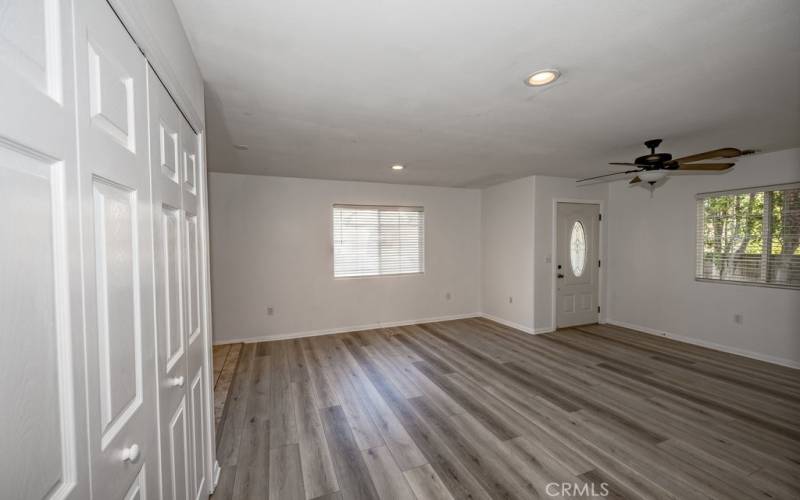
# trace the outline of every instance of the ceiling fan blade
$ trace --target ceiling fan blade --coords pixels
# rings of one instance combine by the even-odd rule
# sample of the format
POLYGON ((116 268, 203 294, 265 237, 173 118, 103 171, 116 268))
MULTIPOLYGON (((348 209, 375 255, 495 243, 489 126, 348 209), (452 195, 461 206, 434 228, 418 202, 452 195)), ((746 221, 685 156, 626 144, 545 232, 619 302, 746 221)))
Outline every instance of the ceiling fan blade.
POLYGON ((669 163, 689 163, 708 159, 725 158, 733 158, 743 155, 741 150, 734 148, 722 148, 714 150, 687 156, 671 160, 669 163))
POLYGON ((637 176, 636 175, 629 183, 629 184, 633 184, 641 182, 641 179, 637 176))
POLYGON ((617 175, 621 175, 638 172, 642 171, 639 169, 634 169, 636 170, 630 170, 622 172, 618 172, 609 174, 602 175, 586 178, 578 180, 575 182, 580 182, 598 179, 617 175))
POLYGON ((678 170, 682 170, 684 171, 688 170, 701 171, 719 171, 726 170, 734 166, 734 163, 710 163, 688 164, 679 164, 678 170))
POLYGON ((635 163, 625 162, 609 162, 609 165, 626 166, 633 166, 637 165, 635 163))

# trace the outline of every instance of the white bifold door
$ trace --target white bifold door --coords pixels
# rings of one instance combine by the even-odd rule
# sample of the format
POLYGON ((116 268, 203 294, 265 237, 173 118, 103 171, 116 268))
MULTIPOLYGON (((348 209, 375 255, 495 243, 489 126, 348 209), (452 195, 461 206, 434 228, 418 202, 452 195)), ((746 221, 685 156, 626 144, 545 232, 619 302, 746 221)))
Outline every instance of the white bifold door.
POLYGON ((152 238, 148 144, 146 60, 104 0, 76 1, 76 57, 80 183, 82 210, 89 423, 92 487, 94 499, 158 498, 158 457, 155 394, 154 304, 152 290, 152 238))
POLYGON ((83 352, 83 326, 79 213, 72 23, 71 4, 62 1, 8 0, 0 2, 0 396, 0 498, 11 500, 51 498, 83 500, 89 497, 83 352))
POLYGON ((206 415, 205 384, 203 368, 204 348, 201 309, 202 286, 200 228, 198 221, 198 192, 199 160, 198 137, 187 123, 155 74, 149 71, 150 164, 153 192, 156 278, 155 283, 158 355, 158 391, 162 469, 163 498, 194 499, 202 497, 206 490, 206 415))
POLYGON ((195 500, 208 497, 212 459, 208 370, 206 242, 201 142, 169 96, 131 36, 105 0, 0 0, 0 396, 0 497, 4 500, 57 499, 84 500, 195 500))

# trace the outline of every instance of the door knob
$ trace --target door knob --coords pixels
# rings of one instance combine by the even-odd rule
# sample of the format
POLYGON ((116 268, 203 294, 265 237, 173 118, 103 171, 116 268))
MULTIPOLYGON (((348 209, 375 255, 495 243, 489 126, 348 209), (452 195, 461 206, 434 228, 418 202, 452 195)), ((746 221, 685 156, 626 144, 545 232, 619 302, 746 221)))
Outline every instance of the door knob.
POLYGON ((127 448, 122 451, 122 461, 134 462, 137 460, 140 454, 140 449, 138 444, 134 444, 127 448))
POLYGON ((558 275, 557 273, 557 278, 562 279, 564 278, 564 274, 559 273, 558 275))
POLYGON ((179 376, 170 379, 168 384, 172 387, 183 387, 185 382, 184 376, 179 376))

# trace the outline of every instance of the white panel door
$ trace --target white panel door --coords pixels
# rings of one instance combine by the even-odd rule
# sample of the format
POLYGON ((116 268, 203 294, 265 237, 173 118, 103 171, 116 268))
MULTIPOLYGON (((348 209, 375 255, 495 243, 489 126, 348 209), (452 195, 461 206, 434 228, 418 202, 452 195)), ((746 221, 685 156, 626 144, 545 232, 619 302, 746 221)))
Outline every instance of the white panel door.
POLYGON ((183 242, 183 220, 181 186, 182 169, 181 124, 182 118, 176 106, 153 71, 148 66, 148 92, 150 135, 150 166, 153 197, 156 324, 158 398, 162 481, 162 499, 189 499, 190 463, 188 436, 189 419, 187 409, 187 342, 184 308, 185 246, 183 242))
POLYGON ((82 0, 77 3, 75 38, 79 140, 79 157, 86 305, 86 355, 90 444, 93 498, 110 500, 122 498, 158 498, 158 465, 155 394, 155 358, 152 281, 152 250, 151 201, 147 147, 146 61, 111 9, 104 0, 82 0))
POLYGON ((0 254, 0 394, 4 395, 0 411, 0 497, 11 500, 48 499, 85 499, 89 497, 85 418, 79 220, 72 45, 72 2, 67 0, 0 0, 0 254))
POLYGON ((203 317, 203 297, 202 288, 204 284, 201 254, 204 247, 201 240, 202 233, 199 214, 200 205, 198 196, 200 176, 199 142, 198 137, 185 120, 182 120, 181 137, 182 193, 184 220, 185 264, 184 299, 185 305, 185 327, 188 348, 187 357, 187 367, 190 381, 188 398, 190 419, 191 481, 190 493, 193 500, 207 497, 208 483, 206 476, 208 421, 206 379, 204 371, 205 362, 208 358, 206 348, 203 317))
POLYGON ((598 268, 599 230, 599 205, 576 203, 557 203, 557 263, 556 288, 557 326, 562 327, 593 323, 598 321, 599 275, 598 268))

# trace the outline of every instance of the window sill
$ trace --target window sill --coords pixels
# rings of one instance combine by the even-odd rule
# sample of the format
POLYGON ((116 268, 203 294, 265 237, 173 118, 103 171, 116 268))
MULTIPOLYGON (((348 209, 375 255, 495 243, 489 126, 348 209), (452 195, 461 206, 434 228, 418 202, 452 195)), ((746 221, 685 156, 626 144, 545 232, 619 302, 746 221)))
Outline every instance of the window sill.
POLYGON ((752 287, 773 288, 800 291, 800 286, 794 285, 788 285, 765 283, 719 279, 695 277, 695 282, 711 283, 746 286, 752 287))
POLYGON ((355 280, 377 278, 386 278, 409 277, 413 277, 424 276, 426 272, 407 273, 383 274, 379 274, 356 276, 344 276, 340 277, 334 276, 333 280, 355 280))

